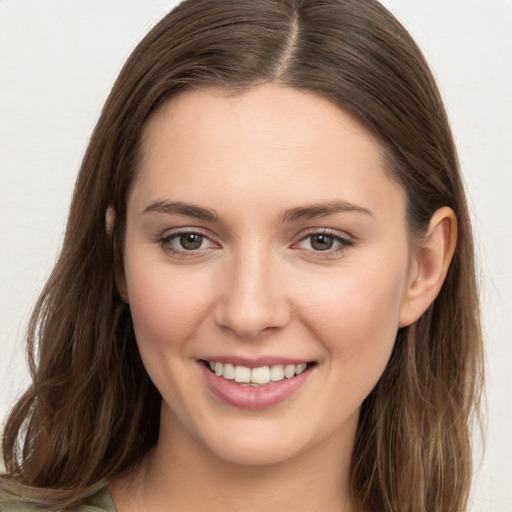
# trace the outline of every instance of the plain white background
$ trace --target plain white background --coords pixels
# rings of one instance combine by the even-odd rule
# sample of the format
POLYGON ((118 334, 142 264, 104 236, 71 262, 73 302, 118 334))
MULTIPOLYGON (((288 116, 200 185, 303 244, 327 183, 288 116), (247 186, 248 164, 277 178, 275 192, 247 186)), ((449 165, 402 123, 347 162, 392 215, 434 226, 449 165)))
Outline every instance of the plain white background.
MULTIPOLYGON (((4 417, 15 399, 28 382, 24 359, 23 335, 30 310, 55 260, 61 241, 74 180, 90 133, 112 84, 124 61, 140 39, 176 2, 168 0, 79 0, 0 0, 0 418, 4 417)), ((512 407, 510 403, 512 392, 512 209, 512 0, 384 0, 384 4, 402 21, 422 48, 436 76, 449 113, 468 190, 475 228, 481 275, 488 376, 487 397, 487 447, 477 474, 472 512, 512 512, 512 407)))

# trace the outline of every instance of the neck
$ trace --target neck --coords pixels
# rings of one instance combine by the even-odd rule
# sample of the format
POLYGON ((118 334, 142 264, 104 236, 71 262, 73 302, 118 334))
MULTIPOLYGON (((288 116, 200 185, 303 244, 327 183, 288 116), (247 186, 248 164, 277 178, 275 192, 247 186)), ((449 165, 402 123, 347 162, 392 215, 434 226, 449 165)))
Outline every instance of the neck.
POLYGON ((179 421, 168 424, 162 423, 159 442, 153 451, 147 455, 137 473, 129 477, 112 482, 110 486, 118 512, 148 512, 168 510, 193 510, 197 512, 229 512, 243 510, 247 512, 258 512, 270 510, 311 512, 321 510, 351 512, 355 510, 350 494, 350 465, 355 428, 348 443, 345 436, 334 434, 320 444, 286 461, 262 465, 240 464, 229 462, 212 453, 194 439, 179 421))

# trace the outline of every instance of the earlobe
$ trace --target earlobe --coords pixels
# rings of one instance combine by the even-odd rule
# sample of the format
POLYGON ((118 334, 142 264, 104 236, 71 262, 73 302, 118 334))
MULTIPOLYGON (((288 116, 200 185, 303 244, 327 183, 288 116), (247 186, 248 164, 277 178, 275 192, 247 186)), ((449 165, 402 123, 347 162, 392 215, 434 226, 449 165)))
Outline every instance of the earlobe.
POLYGON ((129 299, 124 272, 124 269, 118 268, 116 264, 115 273, 115 281, 117 289, 122 301, 129 305, 129 299))
POLYGON ((111 237, 113 232, 115 221, 115 211, 113 206, 109 205, 107 208, 105 215, 105 229, 108 236, 111 237))
POLYGON ((127 304, 129 304, 129 299, 128 294, 126 289, 124 275, 119 275, 119 273, 116 273, 116 283, 118 291, 122 301, 127 304))
POLYGON ((400 311, 399 327, 405 327, 415 322, 428 308, 437 296, 443 284, 456 247, 457 233, 457 222, 456 217, 452 209, 448 207, 442 207, 435 212, 430 221, 428 230, 425 236, 412 251, 410 269, 407 287, 400 311))
MULTIPOLYGON (((122 268, 117 268, 117 265, 115 265, 115 280, 117 289, 121 298, 125 303, 129 303, 127 290, 126 287, 126 281, 124 276, 124 272, 122 268)), ((108 236, 112 237, 113 232, 115 223, 115 210, 112 205, 109 205, 106 211, 105 216, 105 229, 108 236)))

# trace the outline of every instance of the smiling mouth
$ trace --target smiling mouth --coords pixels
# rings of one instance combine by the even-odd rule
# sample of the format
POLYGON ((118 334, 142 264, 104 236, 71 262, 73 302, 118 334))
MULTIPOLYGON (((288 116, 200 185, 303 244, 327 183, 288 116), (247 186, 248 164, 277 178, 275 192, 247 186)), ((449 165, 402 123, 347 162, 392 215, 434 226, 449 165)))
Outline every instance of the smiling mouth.
POLYGON ((290 379, 301 374, 317 363, 314 362, 296 364, 264 366, 253 368, 240 365, 234 365, 230 363, 224 363, 213 361, 202 361, 205 366, 213 373, 219 377, 242 385, 255 386, 259 386, 290 379))

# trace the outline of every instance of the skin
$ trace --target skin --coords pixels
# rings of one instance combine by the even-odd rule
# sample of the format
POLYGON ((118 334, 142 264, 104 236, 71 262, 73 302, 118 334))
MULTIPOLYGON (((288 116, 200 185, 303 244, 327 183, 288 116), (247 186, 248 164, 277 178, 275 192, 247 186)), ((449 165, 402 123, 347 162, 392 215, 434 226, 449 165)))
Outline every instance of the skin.
POLYGON ((128 198, 124 275, 119 276, 119 290, 130 306, 139 348, 145 367, 163 397, 160 439, 155 449, 145 458, 138 473, 116 479, 109 485, 118 510, 266 511, 271 510, 354 510, 349 490, 350 462, 361 405, 385 369, 399 328, 415 321, 435 298, 442 284, 455 244, 455 216, 447 207, 436 212, 424 241, 411 241, 408 236, 405 191, 385 173, 380 145, 357 121, 322 97, 269 83, 236 96, 219 90, 187 91, 167 103, 152 116, 143 132, 141 166, 128 198), (215 397, 205 382, 198 360, 220 355, 255 357, 272 355, 316 362, 304 384, 283 403, 252 412, 229 405, 215 397), (216 220, 162 208, 162 203, 182 202, 215 212, 216 220), (179 234, 183 230, 204 236, 199 250, 184 250, 179 234), (323 251, 313 244, 323 232, 334 246, 323 251), (329 205, 332 210, 321 215, 310 215, 312 205, 329 205))

